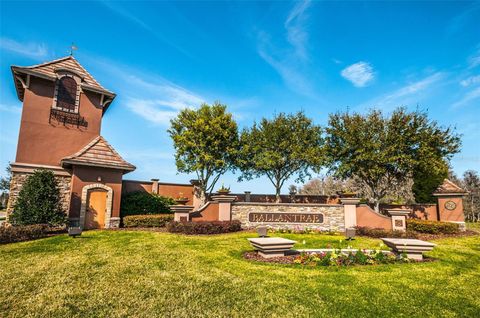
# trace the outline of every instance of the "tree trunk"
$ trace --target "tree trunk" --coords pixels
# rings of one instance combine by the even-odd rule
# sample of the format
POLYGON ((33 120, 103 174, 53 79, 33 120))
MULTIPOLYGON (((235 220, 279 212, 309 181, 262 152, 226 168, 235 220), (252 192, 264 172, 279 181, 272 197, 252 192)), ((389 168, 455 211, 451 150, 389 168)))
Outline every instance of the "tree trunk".
POLYGON ((281 199, 280 192, 281 191, 280 187, 277 186, 276 189, 276 203, 281 203, 281 199))
POLYGON ((376 199, 375 198, 374 204, 374 208, 375 212, 380 213, 380 207, 379 209, 380 203, 380 201, 376 199))

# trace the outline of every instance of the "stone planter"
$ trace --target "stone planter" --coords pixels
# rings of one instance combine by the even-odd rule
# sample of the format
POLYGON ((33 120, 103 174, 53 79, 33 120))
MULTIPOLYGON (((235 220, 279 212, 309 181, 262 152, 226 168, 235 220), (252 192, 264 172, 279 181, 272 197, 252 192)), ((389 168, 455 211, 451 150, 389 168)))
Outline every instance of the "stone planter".
POLYGON ((180 199, 175 199, 176 203, 180 205, 184 205, 190 200, 187 198, 178 198, 180 199))

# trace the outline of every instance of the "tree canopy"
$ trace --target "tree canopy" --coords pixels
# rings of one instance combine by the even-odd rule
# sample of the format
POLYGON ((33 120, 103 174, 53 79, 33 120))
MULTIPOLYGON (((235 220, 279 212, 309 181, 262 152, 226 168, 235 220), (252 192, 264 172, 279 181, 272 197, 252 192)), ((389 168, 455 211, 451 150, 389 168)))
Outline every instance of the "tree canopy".
POLYGON ((437 122, 430 120, 425 112, 417 111, 409 112, 404 108, 396 108, 389 117, 380 110, 372 110, 364 115, 356 113, 337 113, 330 115, 327 131, 325 150, 329 169, 334 172, 335 176, 342 178, 359 178, 369 190, 370 194, 369 198, 375 205, 377 212, 380 200, 386 196, 390 187, 395 184, 399 185, 411 179, 416 169, 434 172, 444 168, 444 164, 454 154, 459 152, 461 144, 460 137, 452 128, 443 128, 438 126, 437 122))
POLYGON ((242 173, 239 179, 246 180, 265 175, 275 187, 277 201, 280 201, 280 193, 285 181, 294 175, 300 183, 307 177, 312 169, 318 171, 322 165, 323 159, 322 146, 323 142, 321 128, 313 123, 302 111, 295 114, 280 113, 272 119, 263 118, 259 123, 255 122, 251 128, 243 130, 240 137, 240 152, 238 157, 237 164, 242 173))
POLYGON ((213 105, 203 104, 197 109, 185 109, 180 112, 177 117, 171 120, 171 126, 168 131, 172 139, 176 153, 175 154, 176 165, 179 172, 190 173, 195 173, 199 182, 200 194, 201 198, 205 203, 207 193, 211 193, 220 176, 230 169, 234 169, 234 164, 238 148, 238 130, 237 125, 231 114, 226 111, 226 105, 215 102, 213 105))

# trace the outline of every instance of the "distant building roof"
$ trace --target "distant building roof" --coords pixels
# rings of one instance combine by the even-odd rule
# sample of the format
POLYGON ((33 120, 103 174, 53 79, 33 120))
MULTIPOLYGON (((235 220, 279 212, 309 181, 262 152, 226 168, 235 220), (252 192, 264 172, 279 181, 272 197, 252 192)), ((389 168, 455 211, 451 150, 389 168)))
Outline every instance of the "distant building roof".
POLYGON ((73 165, 77 165, 94 166, 117 169, 128 171, 132 171, 136 169, 136 167, 124 160, 106 140, 102 136, 98 136, 76 153, 70 156, 64 157, 61 161, 62 167, 67 167, 73 165))
POLYGON ((448 179, 444 179, 443 183, 435 190, 433 194, 436 195, 449 194, 453 195, 455 194, 462 195, 467 193, 466 191, 448 179))
POLYGON ((31 66, 13 66, 11 67, 19 100, 23 100, 25 86, 28 86, 27 76, 30 75, 54 81, 57 77, 55 72, 59 70, 64 70, 72 72, 78 75, 82 80, 82 88, 88 90, 109 96, 112 100, 116 95, 114 93, 104 88, 73 56, 69 56, 35 65, 31 66))

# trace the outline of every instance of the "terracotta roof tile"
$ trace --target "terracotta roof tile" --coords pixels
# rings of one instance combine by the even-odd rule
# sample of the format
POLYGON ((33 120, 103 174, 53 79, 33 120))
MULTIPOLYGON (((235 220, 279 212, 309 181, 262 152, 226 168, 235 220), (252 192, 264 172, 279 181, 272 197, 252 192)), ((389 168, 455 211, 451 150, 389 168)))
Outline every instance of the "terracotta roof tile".
POLYGON ((451 193, 465 193, 465 190, 460 187, 448 179, 444 179, 443 183, 434 191, 434 194, 451 193))
MULTIPOLYGON (((56 69, 65 69, 70 70, 78 74, 82 79, 82 86, 87 89, 91 89, 95 91, 99 91, 115 97, 114 93, 104 88, 73 56, 68 56, 62 58, 47 62, 31 66, 12 66, 12 71, 16 74, 26 73, 36 75, 50 79, 56 79, 56 69)), ((16 79, 15 80, 20 99, 23 99, 23 89, 20 82, 16 79)))
POLYGON ((77 164, 78 165, 97 166, 118 169, 129 171, 133 171, 136 167, 124 160, 106 140, 102 136, 98 136, 76 153, 70 156, 64 157, 61 161, 63 166, 73 165, 77 164))

